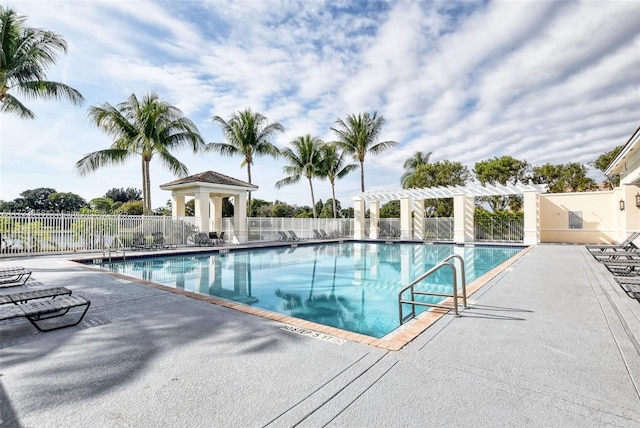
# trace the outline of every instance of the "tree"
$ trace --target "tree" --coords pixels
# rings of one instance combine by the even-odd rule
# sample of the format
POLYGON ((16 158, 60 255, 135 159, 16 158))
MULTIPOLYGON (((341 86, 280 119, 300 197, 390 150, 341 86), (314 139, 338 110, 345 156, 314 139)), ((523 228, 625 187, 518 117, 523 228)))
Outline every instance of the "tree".
POLYGON ((539 166, 533 168, 533 172, 532 181, 537 184, 545 184, 549 186, 549 192, 554 193, 565 193, 590 191, 598 189, 596 182, 591 178, 586 176, 587 171, 586 166, 576 162, 565 164, 546 164, 539 166))
POLYGON ((56 192, 56 190, 52 188, 38 188, 36 189, 27 190, 20 193, 21 198, 16 199, 15 201, 22 211, 50 212, 51 208, 51 203, 48 197, 56 192))
POLYGON ((348 115, 346 120, 338 119, 335 127, 330 128, 337 136, 336 144, 348 153, 353 155, 354 159, 358 160, 360 164, 361 182, 361 191, 365 192, 364 167, 364 161, 367 153, 377 155, 398 144, 396 141, 387 141, 377 142, 385 120, 383 116, 374 111, 373 114, 366 113, 355 115, 348 115))
POLYGON ((188 168, 174 156, 171 152, 188 144, 195 153, 204 147, 204 142, 195 124, 183 115, 179 109, 161 100, 156 93, 148 93, 139 101, 134 93, 126 100, 115 107, 107 103, 97 107, 90 107, 89 118, 97 127, 115 139, 111 148, 90 153, 86 155, 76 163, 76 169, 82 176, 103 166, 114 164, 121 164, 133 156, 142 156, 142 181, 144 214, 152 215, 149 167, 152 158, 157 155, 165 166, 176 176, 188 175, 188 168))
POLYGON ((143 215, 145 207, 143 201, 129 201, 122 204, 115 212, 116 214, 135 215, 143 215))
MULTIPOLYGON (((270 141, 276 134, 284 132, 284 127, 278 122, 268 123, 267 118, 259 113, 247 109, 233 115, 230 120, 226 121, 219 116, 213 116, 212 121, 220 126, 221 130, 227 141, 226 143, 211 143, 207 144, 207 150, 217 152, 224 156, 231 156, 238 155, 243 156, 242 167, 247 166, 248 182, 252 184, 251 166, 256 156, 268 155, 277 158, 280 150, 270 141)), ((251 208, 251 192, 248 193, 247 207, 251 208)))
POLYGON ((89 201, 89 210, 97 214, 110 214, 114 212, 122 203, 117 203, 119 204, 114 203, 113 199, 106 197, 101 198, 95 198, 89 201))
POLYGON ((333 208, 334 218, 337 218, 338 214, 340 211, 336 204, 335 191, 335 180, 344 178, 349 173, 358 168, 357 164, 349 164, 345 165, 345 152, 341 151, 339 154, 337 144, 324 144, 321 148, 321 159, 319 176, 328 178, 331 185, 332 197, 331 199, 334 204, 333 208))
POLYGON ((275 185, 277 189, 299 182, 302 176, 308 179, 311 195, 313 213, 313 217, 317 219, 317 214, 312 180, 319 173, 322 157, 321 146, 325 143, 317 137, 313 137, 307 133, 307 135, 298 137, 290 143, 294 148, 287 147, 281 153, 282 156, 289 164, 283 167, 283 172, 289 175, 283 179, 278 181, 275 185))
MULTIPOLYGON (((415 172, 407 180, 407 188, 420 188, 444 186, 464 186, 471 180, 472 175, 468 168, 459 162, 453 162, 446 160, 422 165, 417 167, 415 172)), ((453 212, 453 201, 450 199, 437 199, 435 200, 425 201, 426 208, 436 216, 443 217, 449 217, 453 212)))
POLYGON ((324 203, 319 216, 321 218, 339 218, 341 209, 341 204, 339 200, 337 201, 331 198, 324 203), (337 211, 335 210, 337 206, 337 211))
POLYGON ((129 187, 125 189, 123 188, 113 188, 105 193, 104 197, 112 199, 112 201, 117 202, 122 202, 122 203, 130 201, 142 200, 142 191, 135 188, 129 187))
MULTIPOLYGON (((474 171, 477 179, 482 185, 491 184, 495 185, 498 184, 505 185, 510 184, 514 185, 520 182, 527 182, 530 176, 530 166, 528 162, 519 160, 509 156, 503 156, 476 162, 474 171)), ((508 207, 519 210, 522 204, 521 197, 517 196, 510 196, 506 197, 498 196, 480 198, 487 202, 494 212, 503 211, 508 207)))
POLYGON ((413 156, 404 161, 403 167, 405 171, 400 179, 401 184, 403 188, 407 188, 407 182, 410 176, 415 173, 418 166, 421 165, 428 164, 431 156, 433 152, 424 152, 416 151, 413 156))
POLYGON ((49 207, 48 211, 57 213, 68 212, 79 212, 82 208, 87 206, 86 200, 76 194, 69 192, 55 192, 48 196, 49 207))
POLYGON ((66 99, 77 105, 81 105, 84 101, 83 96, 76 90, 62 83, 46 80, 46 72, 49 67, 55 64, 60 53, 67 53, 67 44, 63 37, 48 30, 25 26, 26 18, 19 16, 13 10, 0 6, 0 111, 18 115, 24 119, 34 119, 36 115, 21 102, 9 91, 14 91, 28 98, 57 99, 66 99))
MULTIPOLYGON (((624 146, 620 145, 609 151, 604 153, 595 160, 589 164, 604 173, 613 160, 618 156, 623 147, 624 146)), ((619 186, 620 180, 619 175, 614 175, 612 176, 606 176, 605 178, 604 185, 610 190, 614 188, 619 186)))
POLYGON ((380 207, 380 218, 400 218, 400 200, 394 200, 384 204, 380 207))

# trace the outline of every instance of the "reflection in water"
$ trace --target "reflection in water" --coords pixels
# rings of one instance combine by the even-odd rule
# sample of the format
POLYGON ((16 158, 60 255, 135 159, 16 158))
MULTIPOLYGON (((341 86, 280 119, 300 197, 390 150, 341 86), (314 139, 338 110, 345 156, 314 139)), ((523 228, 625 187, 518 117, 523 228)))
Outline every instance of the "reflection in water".
MULTIPOLYGON (((376 337, 381 337, 398 327, 398 290, 450 255, 458 253, 465 261, 467 283, 522 250, 513 246, 497 248, 443 245, 360 243, 337 243, 231 252, 227 254, 175 256, 106 264, 102 267, 127 275, 198 293, 231 300, 304 319, 376 337)), ((417 288, 440 292, 451 292, 451 270, 441 269, 417 288)), ((432 303, 438 298, 423 297, 432 303)))

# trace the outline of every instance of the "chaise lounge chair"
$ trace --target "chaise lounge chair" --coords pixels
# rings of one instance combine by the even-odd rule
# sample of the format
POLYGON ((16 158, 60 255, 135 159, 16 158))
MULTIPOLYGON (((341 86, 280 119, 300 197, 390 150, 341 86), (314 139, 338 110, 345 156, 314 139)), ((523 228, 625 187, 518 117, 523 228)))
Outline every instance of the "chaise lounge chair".
POLYGON ((194 240, 197 245, 202 246, 213 246, 215 242, 210 238, 207 232, 198 232, 194 240))
POLYGON ((637 246, 632 242, 640 236, 640 232, 633 232, 622 242, 619 244, 596 244, 584 245, 592 254, 605 251, 625 251, 637 249, 637 246))
POLYGON ((282 241, 289 241, 289 238, 286 233, 282 231, 278 231, 279 236, 279 240, 282 241))
POLYGON ((54 288, 4 295, 0 296, 0 321, 23 317, 27 319, 35 328, 42 332, 50 331, 76 325, 80 323, 84 317, 90 305, 90 301, 79 296, 72 296, 71 291, 63 287, 54 288), (77 319, 66 323, 50 326, 48 322, 44 324, 40 322, 64 316, 73 308, 85 308, 77 319))
POLYGON ((640 278, 632 277, 613 277, 625 293, 630 297, 635 299, 640 300, 640 278))
POLYGON ((135 232, 133 235, 133 239, 131 247, 132 250, 144 250, 152 248, 147 244, 146 238, 143 233, 139 232, 135 232))
POLYGON ((299 238, 293 230, 290 230, 288 231, 289 235, 289 240, 292 241, 302 241, 306 239, 306 238, 299 238))
POLYGON ((173 249, 177 248, 177 245, 172 243, 167 243, 164 237, 163 232, 157 232, 152 234, 153 238, 153 242, 151 246, 156 249, 168 249, 173 248, 173 249))
POLYGON ((31 275, 32 272, 20 266, 13 266, 11 267, 6 267, 0 268, 0 287, 11 287, 24 285, 31 275))

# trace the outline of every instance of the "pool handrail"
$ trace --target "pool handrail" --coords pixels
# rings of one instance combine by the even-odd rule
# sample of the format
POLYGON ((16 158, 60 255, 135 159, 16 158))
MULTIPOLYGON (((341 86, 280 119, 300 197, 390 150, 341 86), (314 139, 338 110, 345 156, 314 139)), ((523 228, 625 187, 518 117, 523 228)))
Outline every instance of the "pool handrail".
POLYGON ((407 320, 415 317, 415 305, 423 306, 436 307, 452 310, 453 309, 456 316, 459 316, 458 305, 458 296, 457 269, 454 263, 448 262, 454 258, 459 260, 460 264, 462 292, 463 307, 468 309, 467 301, 466 280, 464 260, 460 255, 452 254, 441 261, 422 275, 400 290, 398 294, 399 310, 399 316, 401 325, 407 320), (450 266, 452 274, 452 293, 444 293, 420 291, 415 291, 415 286, 445 266, 450 266), (446 297, 453 297, 453 307, 447 306, 439 303, 435 304, 420 302, 415 300, 415 295, 426 295, 446 297), (403 304, 411 304, 412 310, 406 317, 403 317, 403 304), (403 293, 410 289, 411 291, 411 300, 406 300, 402 298, 403 293))

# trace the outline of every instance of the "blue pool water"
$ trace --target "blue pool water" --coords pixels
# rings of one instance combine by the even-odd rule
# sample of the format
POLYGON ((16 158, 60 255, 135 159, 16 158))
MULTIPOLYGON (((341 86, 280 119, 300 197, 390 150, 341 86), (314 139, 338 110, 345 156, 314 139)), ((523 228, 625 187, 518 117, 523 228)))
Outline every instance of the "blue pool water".
MULTIPOLYGON (((372 243, 350 242, 234 251, 225 254, 211 253, 142 258, 98 265, 103 269, 204 295, 215 296, 326 325, 380 338, 399 327, 398 291, 449 255, 458 253, 465 261, 467 284, 521 251, 523 247, 484 247, 403 243, 372 243)), ((451 293, 451 270, 444 267, 417 288, 451 293)), ((437 303, 438 297, 426 297, 430 303, 437 303)), ((419 306, 418 311, 427 309, 419 306)))

